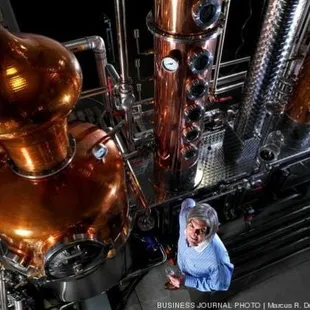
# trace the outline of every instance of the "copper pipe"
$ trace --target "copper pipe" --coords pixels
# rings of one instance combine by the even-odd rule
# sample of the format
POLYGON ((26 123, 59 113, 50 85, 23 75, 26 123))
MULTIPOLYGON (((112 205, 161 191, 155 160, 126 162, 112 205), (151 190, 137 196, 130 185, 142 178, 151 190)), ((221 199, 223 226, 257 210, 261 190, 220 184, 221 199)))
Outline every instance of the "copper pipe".
POLYGON ((0 141, 11 159, 18 169, 27 173, 40 173, 47 170, 53 169, 65 161, 71 151, 69 144, 66 119, 80 95, 82 80, 81 70, 78 62, 73 54, 56 41, 38 35, 24 35, 16 36, 11 34, 0 25, 0 49, 2 53, 0 79, 0 141), (36 55, 43 55, 41 58, 36 55))
POLYGON ((309 125, 310 123, 310 64, 310 54, 309 52, 304 62, 298 78, 297 83, 295 87, 291 96, 291 99, 286 108, 286 115, 294 122, 300 124, 305 124, 309 125))
MULTIPOLYGON (((106 69, 107 61, 106 50, 104 41, 101 37, 97 36, 87 37, 78 39, 63 43, 64 46, 75 53, 88 50, 93 50, 94 52, 96 64, 100 85, 102 89, 107 89, 107 84, 106 69)), ((111 112, 112 108, 110 98, 108 92, 102 92, 103 96, 104 103, 106 111, 111 112)), ((92 96, 96 95, 101 94, 100 92, 93 92, 92 96)))

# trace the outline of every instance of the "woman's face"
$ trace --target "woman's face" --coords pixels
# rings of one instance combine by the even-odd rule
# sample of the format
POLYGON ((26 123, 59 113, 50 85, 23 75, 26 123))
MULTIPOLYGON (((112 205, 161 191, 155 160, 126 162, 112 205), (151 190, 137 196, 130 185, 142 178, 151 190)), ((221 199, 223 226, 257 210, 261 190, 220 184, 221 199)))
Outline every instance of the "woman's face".
POLYGON ((189 246, 196 246, 207 239, 206 238, 208 232, 208 228, 206 222, 202 220, 197 218, 192 218, 187 225, 186 230, 186 238, 188 242, 189 246))

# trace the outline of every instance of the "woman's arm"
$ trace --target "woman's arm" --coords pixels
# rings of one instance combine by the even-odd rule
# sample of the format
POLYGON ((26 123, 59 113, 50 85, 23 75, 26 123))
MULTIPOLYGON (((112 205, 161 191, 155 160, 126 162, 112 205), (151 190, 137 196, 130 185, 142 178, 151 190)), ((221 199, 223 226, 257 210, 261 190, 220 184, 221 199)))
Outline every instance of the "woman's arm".
POLYGON ((206 292, 215 291, 227 291, 230 285, 233 272, 234 268, 232 264, 223 264, 217 268, 210 271, 210 273, 203 277, 194 277, 189 275, 185 275, 184 284, 187 287, 194 288, 200 291, 206 292))
POLYGON ((187 214, 191 208, 193 208, 196 204, 195 200, 191 199, 192 198, 188 198, 184 200, 181 205, 181 208, 179 217, 180 231, 183 231, 186 227, 186 218, 187 214))

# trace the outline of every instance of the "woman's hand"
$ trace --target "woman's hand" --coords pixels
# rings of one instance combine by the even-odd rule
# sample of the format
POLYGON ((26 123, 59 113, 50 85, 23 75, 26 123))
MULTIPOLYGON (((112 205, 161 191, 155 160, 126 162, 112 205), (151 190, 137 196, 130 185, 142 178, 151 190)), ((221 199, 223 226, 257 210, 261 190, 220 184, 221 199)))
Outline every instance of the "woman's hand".
POLYGON ((179 275, 169 275, 169 279, 172 284, 176 287, 179 288, 184 285, 185 279, 185 278, 182 274, 181 276, 179 275))

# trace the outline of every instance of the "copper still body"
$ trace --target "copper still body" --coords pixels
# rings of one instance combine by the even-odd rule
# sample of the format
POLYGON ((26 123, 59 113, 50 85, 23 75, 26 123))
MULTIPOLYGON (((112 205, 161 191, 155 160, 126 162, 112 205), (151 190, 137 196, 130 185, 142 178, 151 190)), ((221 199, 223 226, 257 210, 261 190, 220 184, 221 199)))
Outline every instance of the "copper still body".
POLYGON ((116 145, 106 133, 90 123, 72 123, 68 128, 67 119, 80 95, 82 83, 82 76, 79 64, 74 54, 53 39, 31 34, 12 35, 0 25, 0 142, 3 148, 0 154, 0 223, 0 239, 3 251, 2 256, 4 263, 32 279, 44 279, 51 282, 77 278, 82 274, 91 272, 110 258, 114 256, 127 239, 129 232, 129 222, 125 173, 122 157, 116 145))
POLYGON ((204 113, 209 91, 209 83, 211 76, 215 50, 218 36, 221 30, 221 1, 211 0, 198 1, 154 0, 154 16, 150 13, 147 18, 148 27, 154 36, 155 60, 154 58, 155 100, 154 111, 155 115, 154 130, 156 146, 155 161, 155 170, 158 184, 165 190, 179 191, 188 190, 199 184, 198 168, 200 149, 202 140, 204 113))
POLYGON ((286 108, 286 115, 294 122, 299 124, 310 125, 310 53, 309 53, 304 61, 303 66, 299 75, 296 86, 295 86, 289 103, 286 108))
POLYGON ((284 114, 277 126, 277 130, 281 131, 284 135, 285 147, 292 150, 298 150, 308 148, 310 144, 310 96, 310 86, 309 82, 310 72, 310 54, 309 52, 304 61, 300 72, 297 79, 294 84, 293 90, 289 97, 290 98, 284 109, 284 114))

